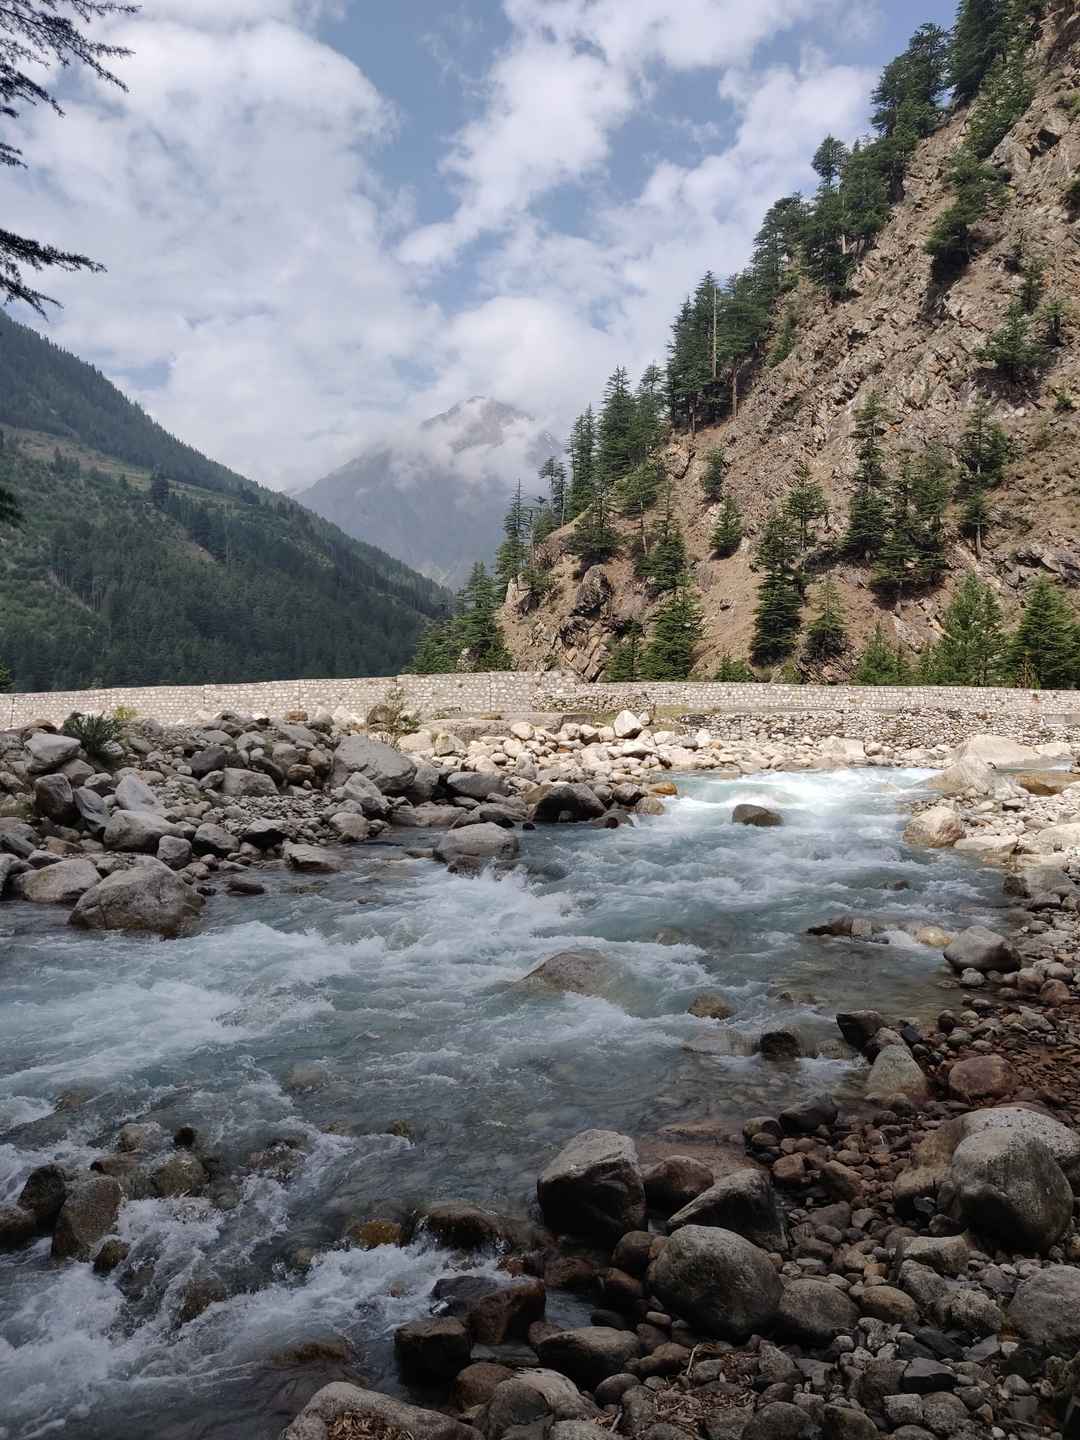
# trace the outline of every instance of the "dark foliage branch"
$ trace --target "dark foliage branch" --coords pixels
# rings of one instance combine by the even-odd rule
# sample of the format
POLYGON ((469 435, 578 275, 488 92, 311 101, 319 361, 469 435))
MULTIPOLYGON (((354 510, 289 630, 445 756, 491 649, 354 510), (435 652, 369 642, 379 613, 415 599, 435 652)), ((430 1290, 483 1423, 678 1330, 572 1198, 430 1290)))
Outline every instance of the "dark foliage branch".
MULTIPOLYGON (((64 114, 52 89, 28 73, 35 67, 81 65, 105 83, 126 88, 109 66, 130 54, 127 49, 93 40, 81 27, 104 17, 136 13, 138 7, 120 0, 0 0, 0 120, 14 121, 19 117, 18 105, 48 104, 57 114, 64 114)), ((49 269, 100 271, 103 267, 86 256, 0 229, 0 304, 22 301, 44 316, 46 304, 56 303, 25 280, 25 273, 49 269)), ((25 167, 21 149, 0 138, 0 166, 25 167)))

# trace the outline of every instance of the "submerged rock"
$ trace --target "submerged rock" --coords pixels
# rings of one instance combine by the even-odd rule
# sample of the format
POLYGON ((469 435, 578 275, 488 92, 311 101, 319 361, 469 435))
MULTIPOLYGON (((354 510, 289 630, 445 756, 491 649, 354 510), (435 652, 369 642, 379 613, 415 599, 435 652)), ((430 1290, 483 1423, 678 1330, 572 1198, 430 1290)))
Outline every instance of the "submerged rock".
POLYGON ((589 996, 600 996, 609 991, 619 978, 621 972, 604 952, 587 949, 563 951, 543 961, 518 982, 522 987, 557 993, 568 993, 589 996))
POLYGON ((732 814, 732 821, 737 824, 760 828, 771 828, 783 826, 783 817, 777 812, 766 807, 747 803, 735 805, 732 814))

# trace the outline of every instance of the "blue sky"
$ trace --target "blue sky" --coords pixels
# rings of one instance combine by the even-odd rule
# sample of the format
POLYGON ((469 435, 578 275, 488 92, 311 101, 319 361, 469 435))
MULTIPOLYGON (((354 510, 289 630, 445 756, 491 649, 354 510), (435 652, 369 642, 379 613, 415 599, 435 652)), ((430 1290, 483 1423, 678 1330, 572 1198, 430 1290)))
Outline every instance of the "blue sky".
POLYGON ((813 182, 808 158, 828 130, 852 139, 864 129, 873 78, 923 20, 952 23, 953 0, 946 0, 491 0, 146 0, 140 17, 111 24, 111 37, 136 52, 122 67, 127 95, 82 80, 69 87, 64 121, 40 109, 20 123, 30 172, 4 175, 6 224, 104 259, 109 274, 50 279, 63 308, 47 328, 53 338, 96 363, 168 426, 209 453, 271 485, 308 482, 362 448, 474 393, 515 403, 559 434, 619 362, 636 371, 663 354, 668 324, 681 297, 707 267, 725 273, 741 265, 767 204, 813 182))

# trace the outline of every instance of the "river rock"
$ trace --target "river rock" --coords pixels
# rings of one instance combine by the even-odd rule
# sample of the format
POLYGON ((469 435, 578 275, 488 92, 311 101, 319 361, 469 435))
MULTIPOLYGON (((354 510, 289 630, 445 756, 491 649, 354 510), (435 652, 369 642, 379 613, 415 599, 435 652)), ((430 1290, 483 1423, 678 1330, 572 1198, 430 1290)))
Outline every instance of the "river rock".
POLYGON ((732 813, 732 821, 737 824, 760 828, 770 828, 779 827, 784 824, 782 816, 777 812, 769 808, 753 804, 745 803, 734 806, 732 813))
POLYGON ((178 836, 163 836, 158 843, 155 857, 173 871, 184 869, 192 860, 192 847, 190 842, 178 836))
POLYGON ((108 823, 109 813, 103 798, 87 786, 82 786, 73 790, 73 799, 78 818, 92 837, 99 838, 103 835, 108 823))
POLYGON ((1011 943, 1002 936, 982 926, 972 926, 961 932, 944 951, 945 958, 957 973, 971 968, 983 974, 993 971, 1004 973, 1014 972, 1020 968, 1020 957, 1011 943))
POLYGON ((434 848, 435 858, 445 864, 452 866, 473 863, 481 864, 489 862, 505 864, 517 858, 520 850, 520 843, 516 834, 497 825, 485 823, 450 832, 439 839, 434 848))
POLYGON ((467 1328, 460 1320, 449 1317, 416 1319, 401 1326, 395 1332, 395 1351, 400 1367, 405 1374, 418 1380, 443 1381, 453 1379, 469 1362, 472 1344, 467 1328))
POLYGON ((605 813, 605 806, 590 787, 583 784, 556 783, 536 787, 525 794, 525 800, 533 820, 539 823, 556 823, 563 821, 578 823, 598 818, 605 813))
POLYGON ((14 1251, 32 1242, 36 1238, 37 1227, 35 1216, 30 1212, 17 1205, 0 1206, 0 1253, 14 1251))
POLYGON ((187 759, 187 764, 194 778, 201 781, 211 774, 224 771, 233 752, 220 745, 214 745, 198 751, 187 759))
POLYGON ((948 1076, 948 1086, 950 1093, 958 1099, 974 1105, 990 1100, 1004 1099, 1017 1088, 1017 1077, 1012 1068, 1002 1056, 989 1054, 973 1056, 958 1062, 951 1067, 948 1076))
POLYGON ((929 1086, 926 1076, 905 1045, 890 1045, 880 1051, 871 1068, 866 1087, 866 1099, 886 1104, 894 1095, 904 1095, 918 1105, 924 1103, 929 1095, 929 1086))
POLYGON ((640 1344, 634 1332, 600 1326, 592 1326, 576 1329, 563 1330, 547 1336, 538 1344, 537 1351, 542 1365, 566 1375, 582 1388, 592 1389, 608 1376, 624 1372, 628 1361, 640 1355, 640 1344))
POLYGON ((852 1330, 858 1319, 859 1309, 848 1296, 826 1281, 808 1278, 794 1281, 784 1286, 775 1318, 776 1333, 789 1341, 817 1348, 827 1346, 838 1335, 852 1330))
POLYGON ((1048 826, 1039 830, 1027 833, 1020 840, 1017 847, 1022 853, 1046 855, 1080 848, 1080 822, 1067 822, 1048 826))
POLYGON ((80 742, 73 737, 41 731, 32 735, 25 745, 30 754, 29 770, 31 775, 41 775, 57 770, 63 765, 77 757, 80 749, 80 742))
POLYGON ((201 855, 212 854, 224 859, 238 848, 238 841, 223 826, 206 822, 198 826, 192 841, 192 847, 195 853, 201 855))
POLYGON ((368 820, 362 815, 349 811, 341 811, 331 815, 329 823, 336 836, 343 842, 350 843, 357 843, 365 841, 368 837, 370 829, 368 820))
POLYGON ((1058 1355, 1073 1355, 1080 1347, 1080 1269, 1070 1266, 1052 1265, 1025 1279, 1019 1286, 1008 1310, 1009 1325, 1026 1339, 1058 1355))
POLYGON ((112 812, 104 833, 104 843, 107 849, 117 851, 154 854, 161 838, 166 835, 175 836, 181 832, 158 811, 117 810, 112 812))
POLYGON ((1071 1186, 1046 1145, 1037 1139, 1004 1130, 989 1130, 965 1138, 956 1148, 939 1197, 944 1208, 983 1237, 1005 1247, 1044 1253, 1062 1237, 1072 1218, 1073 1198, 1071 1186))
POLYGON ((620 972, 610 958, 602 952, 588 949, 578 949, 560 952, 543 961, 518 982, 523 987, 555 993, 568 993, 589 996, 601 996, 610 991, 619 978, 620 972))
POLYGON ((687 1156, 669 1156, 644 1169, 642 1176, 647 1203, 650 1209, 666 1215, 681 1209, 713 1185, 714 1177, 712 1168, 698 1158, 687 1156))
POLYGON ((158 797, 152 788, 133 773, 128 773, 119 781, 114 792, 116 804, 120 809, 128 811, 143 811, 160 812, 162 807, 158 797))
POLYGON ((724 1229, 690 1225, 676 1231, 648 1270, 648 1289, 661 1300, 669 1312, 683 1317, 704 1334, 738 1342, 745 1341, 753 1332, 767 1329, 778 1311, 783 1285, 768 1255, 744 1238, 724 1229))
POLYGON ((159 1197, 166 1198, 201 1194, 208 1186, 209 1176, 201 1162, 191 1151, 178 1151, 155 1168, 151 1176, 152 1191, 159 1197))
MULTIPOLYGON (((523 1370, 497 1387, 479 1423, 480 1432, 489 1440, 497 1440, 509 1430, 535 1426, 537 1434, 545 1434, 550 1421, 589 1420, 597 1415, 597 1408, 577 1388, 569 1378, 547 1368, 523 1370)), ((474 1440, 476 1431, 470 1431, 474 1440)))
POLYGON ((228 767, 224 770, 221 787, 222 793, 231 799, 245 799, 277 796, 277 787, 271 775, 258 771, 228 767))
POLYGON ((546 1305, 546 1287, 542 1280, 528 1276, 497 1279, 489 1275, 450 1275, 437 1282, 432 1292, 433 1297, 449 1316, 462 1320, 476 1344, 501 1345, 510 1337, 526 1335, 531 1324, 543 1318, 546 1305))
POLYGON ((945 804, 939 804, 914 816, 903 832, 903 838, 909 845, 919 845, 931 848, 949 848, 964 837, 964 826, 953 807, 945 804))
POLYGON ((391 803, 367 776, 359 772, 351 773, 343 786, 344 798, 358 805, 364 816, 369 819, 386 819, 390 817, 392 809, 391 803))
POLYGON ((784 1214, 768 1176, 760 1170, 742 1169, 723 1177, 673 1215, 668 1223, 669 1234, 687 1225, 714 1226, 741 1236, 765 1251, 786 1252, 789 1244, 784 1214))
POLYGON ((725 1020, 732 1017, 735 1012, 734 1008, 728 1000, 718 992, 706 991, 696 997, 688 1007, 687 1013, 698 1018, 718 1020, 725 1020))
POLYGON ((434 1411, 423 1409, 385 1395, 344 1382, 337 1382, 321 1388, 282 1434, 279 1440, 328 1440, 333 1424, 343 1416, 356 1416, 367 1425, 372 1436, 407 1435, 416 1440, 476 1440, 476 1431, 471 1427, 434 1411))
POLYGON ((865 1052, 874 1038, 884 1027, 884 1020, 880 1013, 872 1010, 837 1013, 836 1022, 845 1042, 857 1051, 865 1052))
POLYGON ((34 809, 37 814, 58 824, 68 824, 76 817, 76 811, 72 787, 68 778, 62 774, 50 774, 36 778, 34 782, 34 809))
POLYGON ((1016 769, 1038 765, 1041 758, 1039 751, 1007 738, 991 734, 979 734, 968 738, 957 749, 957 759, 974 757, 1000 769, 1016 769))
MULTIPOLYGON (((809 1440, 820 1431, 809 1412, 800 1406, 784 1401, 776 1401, 765 1405, 754 1414, 742 1430, 740 1440, 809 1440)), ((728 1440, 722 1434, 721 1440, 728 1440)))
POLYGON ((581 1132, 547 1165, 537 1181, 538 1200, 546 1222, 557 1234, 587 1235, 615 1242, 627 1231, 644 1229, 646 1210, 643 1182, 634 1141, 616 1132, 596 1129, 581 1132))
POLYGON ((502 797, 508 795, 508 784, 506 778, 500 773, 457 771, 447 776, 446 785, 452 794, 481 802, 494 798, 502 797))
POLYGON ((514 1371, 503 1364, 487 1361, 479 1361, 468 1365, 457 1375, 450 1397, 452 1406, 461 1412, 477 1406, 486 1405, 492 1398, 497 1387, 504 1381, 513 1378, 514 1371))
POLYGON ((51 1230, 54 1226, 66 1199, 69 1187, 69 1181, 60 1165, 50 1163, 36 1168, 29 1174, 17 1199, 18 1206, 32 1214, 38 1227, 43 1230, 51 1230))
POLYGON ((314 845, 288 842, 283 846, 284 859, 289 868, 306 873, 338 873, 342 868, 342 864, 334 853, 326 848, 314 845))
POLYGON ((89 1260, 95 1247, 113 1228, 122 1198, 121 1186, 114 1178, 106 1176, 92 1176, 79 1181, 69 1188, 56 1222, 51 1251, 54 1258, 89 1260))
POLYGON ((332 780, 334 786, 343 786, 352 774, 359 773, 371 782, 383 794, 402 795, 412 782, 416 773, 416 764, 411 758, 402 754, 392 746, 369 736, 359 735, 347 735, 340 742, 334 754, 332 780))
POLYGON ((88 929, 148 931, 168 937, 175 936, 195 921, 203 908, 204 899, 164 866, 153 865, 118 871, 102 880, 82 895, 71 914, 70 924, 88 929))
POLYGON ((14 881, 14 893, 27 901, 50 904, 74 905, 78 899, 99 882, 101 876, 91 861, 83 859, 71 859, 47 866, 40 870, 26 872, 14 881))
POLYGON ((973 755, 958 760, 941 771, 929 781, 929 787, 943 794, 953 796, 960 795, 970 790, 980 795, 991 795, 1001 782, 1001 778, 987 761, 973 755))

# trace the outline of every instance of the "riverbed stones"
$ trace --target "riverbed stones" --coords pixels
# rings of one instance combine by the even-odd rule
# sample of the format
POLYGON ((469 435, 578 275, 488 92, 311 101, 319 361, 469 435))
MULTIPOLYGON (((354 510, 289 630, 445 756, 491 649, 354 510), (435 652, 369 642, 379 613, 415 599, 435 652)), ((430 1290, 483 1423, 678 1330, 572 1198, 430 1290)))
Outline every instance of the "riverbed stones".
POLYGON ((347 1382, 335 1382, 320 1389, 283 1433, 280 1440, 328 1440, 332 1425, 344 1416, 355 1416, 367 1425, 367 1433, 385 1437, 411 1436, 415 1440, 475 1440, 476 1433, 473 1428, 437 1412, 420 1408, 347 1382))
POLYGON ((451 867, 475 865, 480 866, 489 863, 504 865, 516 859, 520 850, 520 843, 515 833, 492 823, 482 823, 451 832, 441 837, 434 847, 434 858, 451 867))
POLYGON ((416 1319, 396 1329, 394 1340, 396 1356, 403 1373, 418 1380, 443 1381, 453 1379, 469 1362, 472 1343, 467 1328, 460 1320, 450 1317, 416 1319))
POLYGON ((104 843, 107 849, 115 851, 154 854, 162 837, 179 835, 179 829, 158 811, 142 810, 118 810, 112 812, 104 833, 104 843))
POLYGON ((117 807, 126 811, 143 811, 160 812, 162 808, 160 801, 154 790, 134 773, 128 773, 121 778, 116 787, 114 796, 117 807))
POLYGON ((858 1307, 846 1294, 824 1280, 809 1278, 794 1281, 784 1286, 775 1317, 774 1327, 777 1334, 792 1342, 818 1348, 825 1347, 838 1335, 852 1330, 858 1318, 858 1307))
POLYGON ((837 1013, 836 1022, 845 1042, 858 1052, 865 1052, 874 1038, 884 1027, 884 1020, 879 1012, 870 1010, 837 1013))
POLYGON ((668 1233, 673 1233, 687 1225, 715 1226, 741 1236, 765 1251, 786 1252, 789 1244, 785 1216, 768 1176, 760 1170, 742 1169, 723 1177, 673 1215, 668 1222, 668 1233))
POLYGON ((525 801, 530 808, 531 818, 538 823, 578 823, 598 818, 604 814, 605 806, 590 787, 583 784, 555 783, 538 786, 526 792, 525 801))
POLYGON ((627 1232, 644 1228, 646 1209, 644 1188, 636 1147, 630 1138, 613 1131, 594 1129, 577 1134, 544 1169, 537 1182, 538 1201, 546 1222, 555 1233, 590 1236, 614 1242, 627 1232))
POLYGON ((222 794, 229 798, 237 800, 276 796, 278 792, 273 778, 268 774, 262 772, 228 766, 224 771, 221 786, 222 794))
POLYGON ((570 1379, 553 1370, 543 1367, 522 1371, 497 1387, 479 1421, 480 1430, 487 1440, 498 1440, 509 1431, 521 1427, 525 1434, 550 1434, 548 1427, 552 1421, 590 1420, 598 1414, 595 1404, 582 1395, 570 1379))
POLYGON ((906 1097, 915 1104, 925 1103, 929 1096, 929 1084, 925 1075, 905 1045, 889 1045, 880 1051, 873 1063, 867 1082, 866 1095, 868 1100, 886 1103, 893 1097, 899 1095, 906 1097))
POLYGON ((155 1168, 151 1176, 152 1191, 159 1197, 166 1198, 201 1194, 207 1186, 209 1177, 200 1160, 191 1151, 178 1151, 155 1168))
POLYGON ((29 1211, 17 1205, 0 1206, 0 1253, 13 1251, 21 1248, 34 1240, 37 1230, 35 1216, 29 1211))
POLYGON ((774 828, 784 826, 783 817, 776 811, 766 807, 748 803, 742 803, 735 806, 732 812, 732 823, 757 828, 774 828))
POLYGON ((102 880, 82 895, 71 914, 70 924, 87 929, 145 931, 168 937, 176 936, 195 922, 205 903, 202 897, 164 866, 154 864, 116 872, 102 880))
POLYGON ((26 742, 26 748, 29 753, 29 773, 35 776, 58 770, 66 763, 76 758, 80 750, 80 742, 75 738, 60 734, 41 731, 32 735, 26 742))
POLYGON ((196 830, 191 843, 195 853, 201 855, 209 854, 224 858, 235 851, 238 846, 237 840, 222 826, 209 822, 204 822, 196 830))
POLYGON ((1062 1237, 1072 1218, 1073 1198, 1071 1186, 1045 1144, 1038 1140, 1004 1130, 988 1130, 964 1139, 953 1154, 946 1184, 939 1193, 942 1205, 959 1220, 995 1244, 1044 1253, 1062 1237))
POLYGON ((735 1012, 734 1008, 724 995, 714 991, 706 991, 696 997, 688 1007, 687 1013, 697 1018, 709 1019, 722 1021, 731 1018, 735 1012))
POLYGON ((945 958, 956 972, 972 969, 984 974, 994 971, 1000 973, 1013 973, 1021 967, 1020 958, 1015 948, 1005 937, 982 926, 972 926, 961 932, 944 950, 945 958))
POLYGON ((965 831, 963 823, 953 807, 946 804, 938 804, 914 816, 903 832, 905 843, 931 848, 948 848, 964 838, 965 831))
POLYGON ((58 824, 69 824, 76 816, 73 791, 70 781, 65 775, 57 773, 39 777, 34 781, 33 800, 35 813, 58 824))
POLYGON ((753 1332, 766 1330, 777 1314, 783 1284, 768 1254, 737 1234, 718 1228, 690 1225, 678 1229, 648 1270, 647 1285, 671 1312, 684 1318, 704 1334, 736 1342, 746 1340, 753 1332))
POLYGON ((40 904, 73 905, 101 879, 100 875, 91 861, 84 859, 71 859, 17 876, 12 886, 14 893, 25 900, 40 904))
POLYGON ((96 1175, 79 1180, 69 1188, 56 1222, 51 1251, 55 1259, 89 1260, 97 1245, 113 1229, 123 1195, 119 1183, 112 1177, 96 1175))
POLYGON ((999 769, 1017 769, 1037 765, 1042 757, 1038 750, 1002 736, 984 733, 972 736, 963 741, 956 751, 958 760, 973 757, 999 769))
POLYGON ((1080 1269, 1070 1266, 1052 1265, 1026 1279, 1020 1284, 1008 1309, 1008 1323, 1025 1339, 1056 1354, 1072 1355, 1080 1348, 1080 1269))
POLYGON ((683 1208, 713 1184, 714 1176, 711 1167, 696 1157, 675 1155, 667 1157, 645 1168, 642 1173, 643 1184, 648 1207, 667 1216, 683 1208))
POLYGON ((503 1381, 513 1378, 514 1371, 505 1365, 489 1361, 479 1361, 468 1365, 457 1375, 450 1397, 452 1405, 461 1412, 477 1406, 486 1405, 491 1399, 496 1389, 503 1381))
POLYGON ((525 988, 549 993, 572 994, 587 996, 602 996, 609 993, 620 977, 620 972, 610 957, 600 951, 588 949, 574 949, 560 952, 545 960, 525 975, 519 983, 525 988))
POLYGON ((68 1193, 69 1180, 61 1166, 54 1163, 38 1166, 29 1174, 16 1201, 20 1208, 31 1213, 38 1227, 43 1230, 50 1230, 54 1227, 68 1193))
POLYGON ((558 1331, 541 1340, 536 1349, 542 1365, 568 1376, 581 1388, 592 1389, 609 1376, 624 1372, 627 1362, 640 1356, 641 1346, 635 1333, 603 1326, 591 1326, 558 1331))
POLYGON ((1017 1087, 1017 1077, 1008 1062, 1001 1055, 987 1054, 972 1056, 956 1063, 950 1068, 948 1076, 948 1088, 951 1095, 960 1100, 972 1105, 1008 1097, 1017 1087))
POLYGON ((310 844, 287 842, 283 848, 283 855, 288 868, 305 873, 330 874, 342 871, 342 863, 334 852, 324 847, 310 844))

